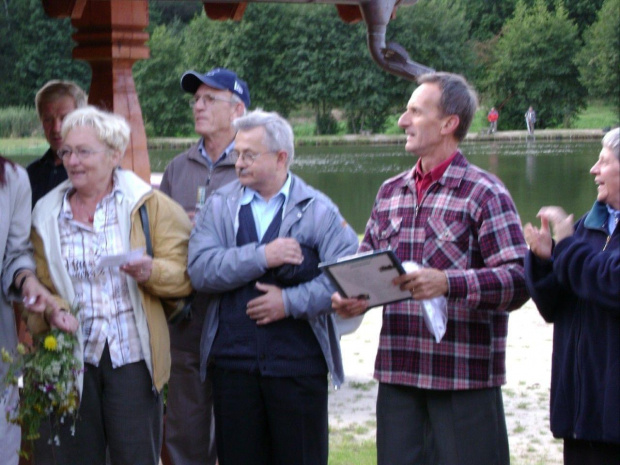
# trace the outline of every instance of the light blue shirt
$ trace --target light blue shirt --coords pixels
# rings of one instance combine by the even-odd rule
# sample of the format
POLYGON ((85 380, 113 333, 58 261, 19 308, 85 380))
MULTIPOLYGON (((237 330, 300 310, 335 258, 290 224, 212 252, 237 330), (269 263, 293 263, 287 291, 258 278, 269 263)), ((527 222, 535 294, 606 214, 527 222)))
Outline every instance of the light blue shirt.
POLYGON ((215 163, 214 163, 204 147, 204 139, 202 137, 198 148, 200 153, 202 157, 206 160, 210 170, 214 169, 214 166, 221 162, 234 147, 234 138, 224 151, 216 161, 215 163))
MULTIPOLYGON (((287 178, 281 189, 268 202, 256 191, 248 187, 245 188, 243 196, 240 202, 240 206, 250 204, 258 237, 260 241, 279 210, 286 202, 289 196, 291 181, 291 176, 287 174, 287 178)), ((283 214, 286 207, 284 207, 282 213, 283 214)))
POLYGON ((608 205, 606 205, 607 209, 609 213, 608 224, 607 226, 608 228, 609 235, 613 234, 614 231, 619 221, 620 217, 620 211, 614 209, 608 205))

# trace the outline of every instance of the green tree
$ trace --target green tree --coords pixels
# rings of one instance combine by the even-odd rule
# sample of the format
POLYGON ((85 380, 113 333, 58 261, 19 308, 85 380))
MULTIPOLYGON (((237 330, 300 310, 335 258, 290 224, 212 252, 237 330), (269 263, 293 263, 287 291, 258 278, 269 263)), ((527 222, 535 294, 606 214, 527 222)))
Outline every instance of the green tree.
POLYGON ((471 22, 471 30, 473 39, 481 41, 487 40, 496 35, 499 34, 506 20, 513 14, 515 6, 516 0, 468 0, 465 5, 465 15, 467 20, 471 22))
POLYGON ((584 46, 577 55, 577 62, 579 66, 581 83, 588 89, 589 95, 596 98, 607 99, 613 102, 620 113, 620 34, 618 28, 620 21, 620 0, 606 0, 602 7, 597 20, 584 34, 584 46))
POLYGON ((523 128, 523 114, 531 104, 537 111, 537 127, 546 127, 569 126, 572 120, 579 110, 585 106, 585 90, 579 81, 579 73, 573 59, 574 50, 578 50, 579 44, 576 25, 569 19, 566 10, 559 4, 553 13, 549 11, 544 0, 537 0, 532 7, 527 7, 521 0, 517 4, 514 16, 507 22, 493 52, 494 59, 490 67, 485 83, 485 87, 490 98, 501 105, 502 126, 506 128, 523 128))
POLYGON ((407 49, 413 60, 420 62, 437 70, 459 73, 468 76, 473 70, 474 55, 472 42, 469 40, 471 23, 466 14, 464 3, 460 0, 427 0, 406 8, 401 8, 394 23, 395 40, 407 49))
POLYGON ((33 105, 36 92, 44 83, 51 79, 68 79, 76 81, 87 91, 90 82, 91 72, 87 63, 72 59, 72 50, 75 45, 70 36, 74 32, 69 19, 55 19, 47 17, 44 12, 40 0, 3 0, 2 13, 3 17, 0 37, 8 40, 2 42, 2 55, 0 73, 4 89, 0 90, 0 100, 4 106, 17 105, 33 105))
MULTIPOLYGON (((357 100, 367 97, 359 89, 365 85, 370 76, 374 76, 374 66, 370 60, 369 54, 365 50, 365 29, 362 24, 346 24, 340 20, 333 6, 322 5, 317 7, 307 8, 297 19, 298 28, 303 31, 303 25, 307 25, 307 32, 302 32, 303 39, 299 42, 297 67, 303 78, 299 91, 303 102, 311 106, 316 112, 316 134, 332 134, 337 132, 337 124, 332 114, 332 110, 337 107, 345 107, 350 123, 354 113, 354 107, 359 108, 357 100)), ((363 128, 358 126, 358 131, 363 128)))
POLYGON ((169 1, 165 2, 161 1, 149 1, 149 27, 153 28, 162 24, 173 25, 179 22, 185 24, 189 23, 194 17, 203 11, 203 6, 201 2, 181 2, 169 1))
POLYGON ((184 70, 182 61, 179 52, 184 46, 179 24, 175 23, 169 26, 163 25, 155 27, 148 43, 151 55, 150 59, 137 61, 133 67, 133 71, 136 88, 140 101, 146 129, 149 136, 180 136, 193 134, 193 121, 191 111, 187 104, 188 100, 180 86, 180 78, 184 70))
POLYGON ((292 23, 294 6, 263 4, 249 4, 241 22, 225 21, 212 21, 203 14, 192 21, 185 32, 185 48, 183 60, 187 68, 203 72, 215 67, 225 67, 233 70, 248 83, 251 99, 251 107, 259 107, 280 112, 284 117, 298 106, 302 97, 292 85, 299 76, 295 69, 297 61, 295 55, 297 49, 298 33, 292 23))
MULTIPOLYGON (((562 0, 562 3, 568 12, 568 17, 574 21, 578 27, 580 37, 587 28, 596 21, 597 15, 601 8, 604 0, 562 0)), ((618 10, 616 10, 616 19, 617 15, 618 10)), ((615 25, 619 25, 617 21, 615 25)))

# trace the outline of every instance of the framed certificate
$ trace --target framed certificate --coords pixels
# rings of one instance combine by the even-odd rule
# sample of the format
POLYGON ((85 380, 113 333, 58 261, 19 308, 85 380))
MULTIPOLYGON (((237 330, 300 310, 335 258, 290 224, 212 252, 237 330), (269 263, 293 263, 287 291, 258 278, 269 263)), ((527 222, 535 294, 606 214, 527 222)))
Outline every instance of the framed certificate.
POLYGON ((405 273, 403 266, 392 250, 380 250, 343 257, 333 262, 323 262, 318 265, 327 275, 343 297, 367 298, 369 308, 403 300, 411 299, 411 293, 407 291, 402 291, 396 286, 392 284, 392 280, 399 275, 405 273))

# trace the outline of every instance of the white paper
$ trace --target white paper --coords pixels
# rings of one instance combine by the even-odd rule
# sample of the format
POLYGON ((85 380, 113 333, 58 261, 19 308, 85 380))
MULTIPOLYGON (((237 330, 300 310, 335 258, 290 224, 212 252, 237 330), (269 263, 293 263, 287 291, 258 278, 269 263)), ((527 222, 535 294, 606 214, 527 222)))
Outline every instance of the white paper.
POLYGON ((330 278, 344 297, 367 298, 369 308, 411 298, 410 291, 402 291, 392 283, 393 279, 399 275, 402 269, 397 258, 393 258, 393 253, 386 251, 376 251, 376 252, 357 254, 340 258, 336 262, 319 264, 319 268, 324 268, 330 278))
POLYGON ((119 267, 132 261, 136 260, 140 258, 144 255, 144 248, 138 248, 140 249, 135 249, 130 252, 121 254, 113 255, 109 255, 100 257, 98 264, 99 268, 112 267, 119 267))
MULTIPOLYGON (((426 327, 433 335, 437 343, 439 343, 445 334, 448 319, 447 314, 447 301, 444 295, 421 301, 423 308, 423 315, 426 327)), ((407 273, 418 270, 422 267, 417 263, 408 261, 402 263, 403 267, 407 273)))

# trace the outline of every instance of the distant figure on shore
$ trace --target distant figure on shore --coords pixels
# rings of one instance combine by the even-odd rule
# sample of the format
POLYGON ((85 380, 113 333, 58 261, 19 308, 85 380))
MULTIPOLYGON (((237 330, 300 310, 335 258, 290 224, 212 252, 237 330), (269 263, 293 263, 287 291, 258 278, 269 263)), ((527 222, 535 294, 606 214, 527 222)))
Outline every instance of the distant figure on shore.
POLYGON ((60 132, 62 122, 66 115, 78 108, 86 106, 87 102, 87 97, 85 93, 78 85, 71 81, 50 80, 37 93, 35 97, 35 104, 45 137, 50 147, 42 157, 28 165, 27 170, 32 190, 31 208, 33 208, 38 200, 59 184, 67 179, 67 173, 61 159, 56 154, 62 143, 62 138, 60 132))
POLYGON ((489 133, 492 134, 496 132, 497 128, 497 123, 499 116, 499 114, 495 107, 492 107, 488 114, 487 118, 490 125, 489 128, 489 133))
POLYGON ((536 121, 536 113, 532 106, 531 105, 525 114, 525 117, 528 134, 529 135, 534 135, 534 129, 536 121))
POLYGON ((542 221, 539 229, 528 222, 523 232, 531 249, 526 258, 526 282, 531 296, 544 320, 554 324, 550 413, 550 427, 554 437, 564 439, 564 464, 617 464, 620 456, 620 373, 618 358, 620 343, 620 229, 618 225, 620 218, 620 129, 616 128, 605 135, 598 160, 590 170, 598 187, 596 200, 591 210, 573 226, 573 215, 567 215, 560 207, 543 207, 537 215, 542 221))

